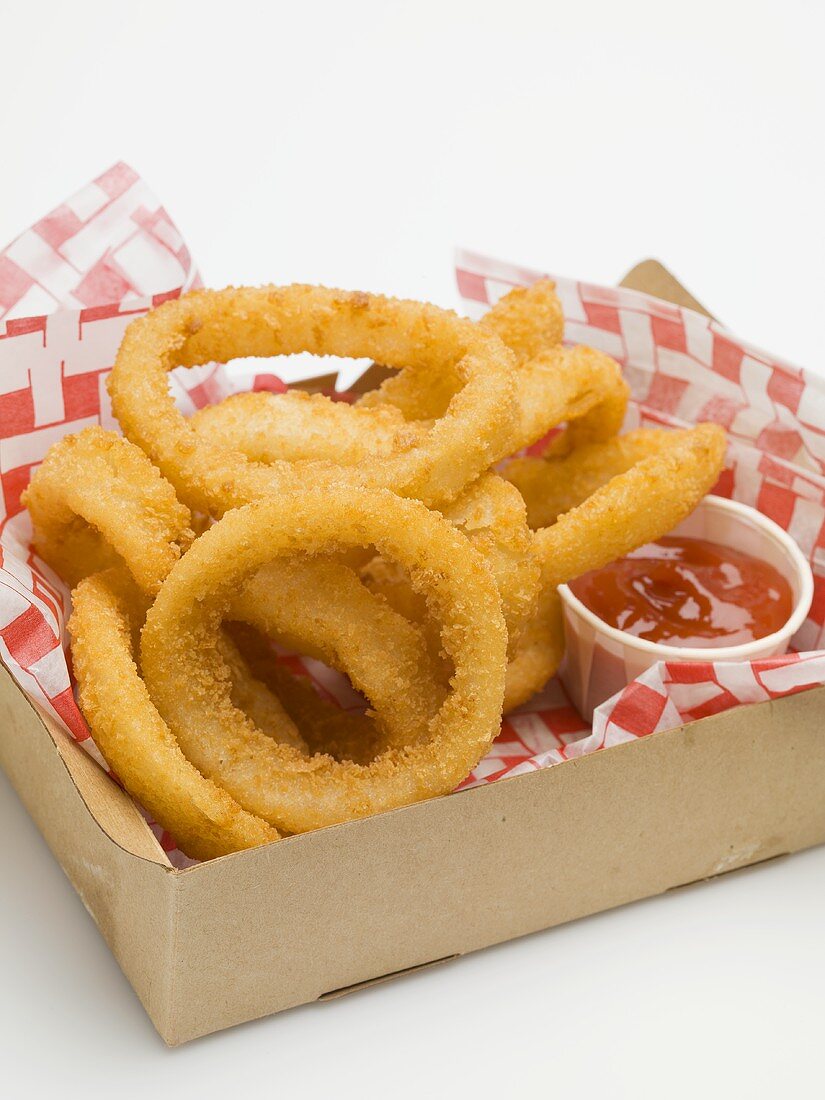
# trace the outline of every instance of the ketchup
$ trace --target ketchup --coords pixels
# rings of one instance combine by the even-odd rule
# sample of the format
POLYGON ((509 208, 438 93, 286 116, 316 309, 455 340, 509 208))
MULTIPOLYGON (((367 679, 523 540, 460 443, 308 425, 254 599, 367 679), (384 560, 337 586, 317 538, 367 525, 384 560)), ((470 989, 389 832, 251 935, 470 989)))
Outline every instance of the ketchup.
POLYGON ((600 570, 587 573, 570 584, 573 593, 592 611, 608 625, 650 641, 681 647, 733 646, 759 639, 782 628, 793 611, 793 594, 789 583, 772 565, 737 550, 697 538, 667 536, 600 570))

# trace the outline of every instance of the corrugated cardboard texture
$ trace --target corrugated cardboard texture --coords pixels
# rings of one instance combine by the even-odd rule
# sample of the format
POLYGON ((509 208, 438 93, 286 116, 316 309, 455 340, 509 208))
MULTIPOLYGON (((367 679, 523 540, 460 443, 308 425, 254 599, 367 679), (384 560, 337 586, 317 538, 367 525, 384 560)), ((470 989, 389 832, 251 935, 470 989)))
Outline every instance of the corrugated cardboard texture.
MULTIPOLYGON (((4 669, 0 669, 0 761, 98 925, 164 1039, 172 1044, 384 977, 825 841, 825 741, 820 728, 825 688, 735 711, 537 772, 175 872, 131 801, 60 731, 45 724, 4 669)), ((674 299, 668 273, 652 261, 633 270, 638 288, 674 299)))

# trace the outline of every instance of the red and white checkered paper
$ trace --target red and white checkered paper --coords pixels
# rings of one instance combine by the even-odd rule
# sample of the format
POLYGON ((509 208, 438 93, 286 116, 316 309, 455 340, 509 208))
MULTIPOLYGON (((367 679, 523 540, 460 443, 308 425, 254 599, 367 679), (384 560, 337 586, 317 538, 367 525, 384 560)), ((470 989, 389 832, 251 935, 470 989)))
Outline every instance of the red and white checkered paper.
MULTIPOLYGON (((65 434, 96 423, 115 429, 104 384, 127 323, 148 309, 199 284, 197 273, 176 227, 135 171, 119 163, 42 219, 0 253, 0 393, 0 656, 31 700, 104 765, 74 700, 65 629, 70 597, 63 583, 31 552, 29 516, 20 508, 20 495, 50 445, 65 434)), ((623 363, 635 397, 631 423, 679 424, 711 418, 731 432, 731 461, 716 491, 754 505, 789 529, 811 558, 818 581, 811 616, 797 638, 798 647, 822 646, 825 593, 822 544, 825 521, 825 394, 821 381, 749 347, 703 317, 636 293, 557 279, 567 319, 566 339, 601 347, 623 363)), ((555 679, 534 701, 506 719, 494 747, 462 786, 476 785, 536 769, 742 703, 774 698, 825 682, 825 653, 798 653, 785 658, 752 664, 658 665, 596 712, 593 729, 584 725, 555 679)), ((284 388, 275 372, 241 363, 174 372, 171 383, 179 406, 187 413, 239 390, 284 388)), ((539 274, 463 253, 458 260, 458 288, 470 312, 479 313, 512 286, 531 283, 539 274)), ((345 680, 311 659, 284 657, 291 669, 309 677, 320 694, 346 708, 364 705, 345 680)), ((155 831, 176 866, 188 862, 168 835, 155 831)))

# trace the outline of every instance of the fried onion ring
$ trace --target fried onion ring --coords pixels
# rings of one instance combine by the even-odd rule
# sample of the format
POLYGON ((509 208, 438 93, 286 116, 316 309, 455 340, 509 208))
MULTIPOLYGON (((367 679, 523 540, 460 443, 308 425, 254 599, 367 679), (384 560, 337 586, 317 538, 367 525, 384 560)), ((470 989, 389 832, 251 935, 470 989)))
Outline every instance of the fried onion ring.
MULTIPOLYGON (((174 491, 140 449, 114 433, 95 427, 63 438, 52 446, 25 493, 34 528, 34 544, 40 555, 72 585, 114 564, 125 567, 146 597, 154 594, 169 570, 193 537, 188 509, 177 501, 174 491)), ((234 699, 271 737, 308 752, 306 744, 277 697, 264 684, 254 679, 228 637, 220 638, 221 653, 231 672, 234 699)))
POLYGON ((111 569, 83 580, 73 592, 73 610, 68 625, 81 708, 92 730, 96 744, 123 785, 159 823, 173 835, 180 849, 192 858, 207 859, 278 840, 278 832, 266 822, 242 809, 229 794, 205 777, 184 757, 174 736, 153 705, 135 664, 133 640, 146 606, 137 589, 122 569, 111 569))
POLYGON ((560 347, 564 332, 563 311, 552 280, 542 279, 526 288, 517 287, 501 298, 481 319, 480 324, 493 330, 516 355, 518 385, 521 408, 521 433, 514 441, 511 453, 537 442, 552 428, 564 421, 572 422, 553 445, 555 451, 565 453, 577 446, 610 438, 621 429, 630 392, 618 364, 603 353, 584 346, 560 347))
MULTIPOLYGON (((540 567, 533 551, 533 537, 527 524, 524 501, 516 489, 494 473, 488 472, 471 485, 453 502, 439 510, 469 539, 474 549, 482 555, 493 573, 501 597, 511 650, 533 611, 540 584, 540 567)), ((439 653, 438 631, 422 615, 423 601, 411 590, 408 577, 398 565, 374 558, 361 569, 362 578, 372 591, 381 593, 400 613, 408 615, 415 608, 412 618, 429 631, 428 647, 431 654, 439 653)))
MULTIPOLYGON (((380 723, 370 740, 383 746, 409 744, 422 721, 436 710, 444 692, 419 631, 364 587, 350 568, 317 560, 292 560, 261 571, 236 598, 233 615, 281 638, 286 645, 305 651, 352 675, 354 685, 373 700, 380 723), (355 622, 364 623, 360 631, 352 629, 355 622)), ((115 561, 125 565, 145 594, 152 596, 190 538, 188 510, 177 502, 173 491, 138 448, 111 432, 92 427, 53 446, 29 487, 28 496, 38 547, 44 557, 75 583, 115 561), (80 516, 96 522, 97 528, 89 526, 80 516)), ((223 635, 218 644, 232 679, 234 703, 273 739, 309 752, 306 741, 271 688, 253 676, 230 639, 223 635)))
POLYGON ((348 675, 354 687, 370 700, 382 735, 381 747, 412 745, 443 700, 444 692, 420 631, 378 596, 368 590, 351 569, 332 560, 296 558, 280 558, 253 575, 233 601, 228 615, 252 626, 292 651, 307 653, 348 675))
POLYGON ((540 479, 557 486, 557 502, 563 491, 568 510, 535 533, 535 548, 542 570, 542 591, 534 618, 522 636, 508 670, 505 711, 526 702, 555 672, 563 650, 558 586, 605 565, 668 533, 689 515, 716 482, 724 461, 726 437, 720 426, 705 423, 690 429, 666 431, 645 429, 577 451, 566 458, 515 460, 517 470, 533 469, 532 462, 548 468, 532 474, 531 492, 540 497, 540 479))
POLYGON ((449 500, 500 456, 502 446, 512 433, 515 416, 513 356, 495 336, 449 312, 425 304, 307 286, 295 286, 196 291, 165 303, 128 327, 108 382, 114 412, 127 438, 142 448, 192 508, 219 516, 229 509, 288 490, 346 484, 384 488, 434 504, 449 500), (171 369, 241 356, 273 356, 306 351, 320 355, 376 358, 413 376, 436 377, 441 369, 452 370, 463 382, 444 413, 414 448, 407 447, 344 468, 335 462, 279 461, 265 465, 249 461, 242 453, 198 434, 173 404, 166 376, 171 369))
MULTIPOLYGON (((252 393, 233 397, 193 415, 191 422, 200 436, 214 434, 222 441, 241 450, 250 459, 271 462, 283 451, 307 460, 338 460, 340 438, 331 432, 337 426, 343 430, 343 451, 351 458, 361 457, 366 444, 375 445, 377 455, 404 431, 413 432, 417 427, 404 421, 391 406, 362 409, 334 403, 325 398, 316 407, 322 420, 329 424, 331 433, 299 434, 312 423, 312 405, 301 398, 292 403, 283 400, 292 394, 252 393), (387 414, 391 434, 366 436, 367 423, 361 422, 356 433, 353 418, 387 414), (239 399, 264 398, 266 402, 239 399), (333 408, 337 415, 326 419, 333 408), (251 411, 251 419, 244 418, 251 411)), ((530 549, 531 536, 526 521, 525 505, 517 491, 488 471, 465 489, 453 500, 438 509, 463 531, 491 566, 501 593, 509 636, 514 640, 526 621, 538 590, 539 571, 530 549)), ((314 591, 318 588, 304 584, 303 591, 314 591)), ((568 409, 563 396, 559 406, 568 409)))
POLYGON ((33 521, 35 550, 71 587, 88 575, 124 561, 143 591, 153 595, 173 564, 194 538, 189 511, 178 500, 174 491, 141 450, 113 432, 91 426, 76 434, 68 435, 52 446, 21 498, 33 521))
POLYGON ((251 461, 270 464, 282 461, 298 462, 331 459, 342 465, 353 465, 377 456, 386 457, 417 444, 431 426, 431 421, 409 424, 397 409, 388 406, 372 409, 359 408, 323 395, 291 390, 285 393, 255 392, 238 393, 196 412, 188 421, 200 439, 209 439, 241 452, 251 461))
MULTIPOLYGON (((366 713, 346 710, 320 696, 308 678, 293 672, 274 661, 271 644, 259 632, 243 623, 230 623, 227 628, 253 676, 268 687, 279 700, 295 725, 303 731, 310 753, 327 753, 338 760, 367 764, 387 747, 375 721, 366 713)), ((252 711, 238 703, 233 695, 233 704, 246 711, 255 724, 260 725, 252 711)))
POLYGON ((141 664, 151 696, 192 763, 231 793, 246 808, 289 832, 300 832, 394 808, 453 790, 485 754, 498 731, 504 686, 506 634, 498 592, 486 566, 454 526, 418 502, 400 498, 389 492, 339 488, 324 492, 304 491, 231 511, 202 536, 170 572, 148 614, 141 641, 141 664), (448 695, 428 725, 426 737, 410 748, 389 749, 368 765, 345 763, 320 755, 307 759, 290 747, 274 744, 231 704, 229 680, 214 643, 239 585, 272 559, 297 553, 322 554, 368 544, 407 567, 416 588, 425 592, 430 612, 442 622, 442 642, 455 668, 448 695))
MULTIPOLYGON (((576 446, 609 438, 621 429, 630 393, 618 363, 604 353, 585 346, 561 347, 564 324, 562 310, 552 281, 544 278, 528 288, 516 288, 500 299, 483 317, 478 326, 495 333, 515 354, 519 415, 516 429, 496 460, 535 443, 565 421, 571 423, 554 445, 556 452, 566 452, 576 446)), ((396 408, 410 423, 441 416, 461 382, 453 371, 444 368, 435 383, 422 388, 420 380, 405 370, 385 380, 379 388, 363 396, 354 409, 396 408)))
POLYGON ((517 370, 518 390, 521 413, 520 427, 511 441, 510 454, 534 444, 563 422, 569 424, 562 434, 566 450, 583 444, 610 438, 620 430, 625 416, 630 391, 615 360, 601 352, 585 346, 555 347, 539 354, 517 370))
POLYGON ((716 451, 723 447, 724 433, 714 425, 702 424, 693 429, 679 430, 644 428, 633 430, 596 446, 581 447, 567 457, 527 457, 511 459, 502 468, 502 476, 518 489, 526 504, 529 525, 533 529, 549 527, 561 516, 584 501, 614 477, 624 473, 647 458, 663 453, 675 442, 688 438, 712 442, 716 451))
POLYGON ((480 324, 494 331, 515 354, 518 366, 522 366, 538 355, 560 344, 564 336, 564 314, 553 280, 543 277, 528 287, 516 287, 500 298, 481 319, 480 324))

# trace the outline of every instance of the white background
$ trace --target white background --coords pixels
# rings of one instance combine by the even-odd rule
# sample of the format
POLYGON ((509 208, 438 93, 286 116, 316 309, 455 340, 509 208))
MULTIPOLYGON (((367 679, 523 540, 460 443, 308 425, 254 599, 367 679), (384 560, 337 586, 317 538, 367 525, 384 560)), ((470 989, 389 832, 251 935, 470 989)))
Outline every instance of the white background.
MULTIPOLYGON (((659 256, 733 330, 802 365, 824 370, 825 20, 820 3, 523 2, 309 3, 6 3, 0 4, 0 240, 8 239, 117 159, 130 161, 159 195, 189 243, 209 284, 300 280, 422 296, 454 306, 451 249, 459 244, 539 268, 610 283, 644 255, 659 256)), ((481 1096, 823 1096, 822 1037, 825 1018, 825 852, 821 849, 526 939, 338 1002, 306 1008, 168 1052, 163 1048, 92 924, 7 784, 0 780, 0 1089, 12 1096, 218 1097, 228 1093, 303 1096, 481 1096)))

